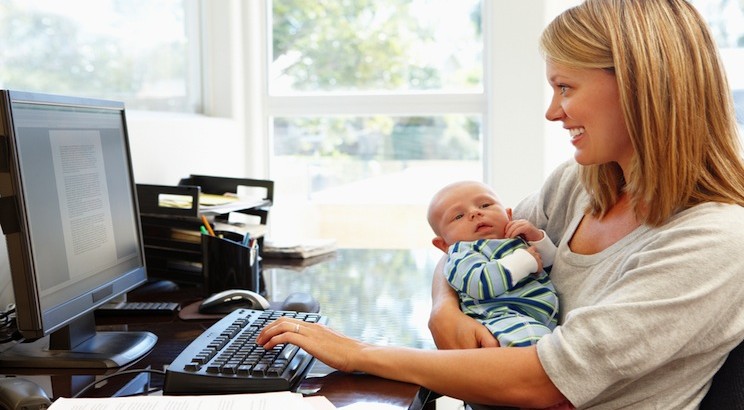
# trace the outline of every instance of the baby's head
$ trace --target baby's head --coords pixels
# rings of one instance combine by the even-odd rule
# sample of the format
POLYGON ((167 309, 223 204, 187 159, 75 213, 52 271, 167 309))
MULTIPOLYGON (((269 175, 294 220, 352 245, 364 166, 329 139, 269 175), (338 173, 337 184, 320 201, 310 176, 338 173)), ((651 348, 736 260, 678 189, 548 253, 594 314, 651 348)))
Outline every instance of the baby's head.
POLYGON ((429 205, 427 217, 429 223, 436 236, 432 241, 435 246, 444 252, 454 243, 460 241, 471 241, 481 239, 496 239, 503 238, 505 226, 511 219, 510 211, 506 210, 493 190, 486 184, 476 181, 461 181, 447 185, 434 195, 429 205))

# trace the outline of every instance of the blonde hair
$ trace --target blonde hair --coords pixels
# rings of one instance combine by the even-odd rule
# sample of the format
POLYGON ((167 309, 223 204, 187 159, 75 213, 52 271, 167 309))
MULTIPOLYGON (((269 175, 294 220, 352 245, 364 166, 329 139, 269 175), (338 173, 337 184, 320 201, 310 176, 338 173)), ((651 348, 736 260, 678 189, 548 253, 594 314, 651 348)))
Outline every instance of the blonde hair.
POLYGON ((543 32, 540 42, 541 50, 546 59, 574 68, 596 68, 613 71, 617 80, 624 117, 635 153, 624 179, 623 172, 616 163, 582 167, 582 180, 591 198, 588 211, 597 216, 605 215, 623 191, 629 193, 635 212, 642 222, 658 227, 677 212, 703 202, 716 202, 744 204, 744 169, 732 97, 715 43, 702 17, 686 0, 587 0, 580 5, 562 13, 543 32))

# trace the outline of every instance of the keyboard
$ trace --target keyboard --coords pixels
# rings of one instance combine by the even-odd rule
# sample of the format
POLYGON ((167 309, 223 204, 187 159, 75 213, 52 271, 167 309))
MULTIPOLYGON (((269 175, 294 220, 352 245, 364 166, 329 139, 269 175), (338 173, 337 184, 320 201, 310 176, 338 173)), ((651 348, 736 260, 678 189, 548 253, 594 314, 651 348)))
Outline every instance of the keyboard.
POLYGON ((305 376, 315 360, 313 356, 293 344, 281 344, 268 351, 255 343, 256 337, 266 325, 282 316, 292 317, 308 322, 327 323, 327 318, 316 313, 294 312, 290 311, 237 309, 211 326, 187 346, 177 358, 167 367, 163 390, 165 394, 211 394, 248 393, 293 390, 305 376))

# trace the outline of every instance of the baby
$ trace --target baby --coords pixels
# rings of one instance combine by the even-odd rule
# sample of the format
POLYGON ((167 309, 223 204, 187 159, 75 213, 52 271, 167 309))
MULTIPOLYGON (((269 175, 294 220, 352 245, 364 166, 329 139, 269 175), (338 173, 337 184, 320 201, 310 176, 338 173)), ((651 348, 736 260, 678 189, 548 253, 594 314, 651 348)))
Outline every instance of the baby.
POLYGON ((557 323, 558 301, 556 292, 543 266, 552 266, 556 248, 544 231, 538 229, 526 220, 511 220, 511 209, 505 209, 492 189, 483 183, 472 181, 463 181, 447 185, 434 195, 428 208, 428 221, 436 236, 431 243, 448 255, 444 272, 450 284, 458 293, 462 311, 484 324, 498 340, 500 346, 528 346, 534 344, 544 335, 551 332, 557 323))

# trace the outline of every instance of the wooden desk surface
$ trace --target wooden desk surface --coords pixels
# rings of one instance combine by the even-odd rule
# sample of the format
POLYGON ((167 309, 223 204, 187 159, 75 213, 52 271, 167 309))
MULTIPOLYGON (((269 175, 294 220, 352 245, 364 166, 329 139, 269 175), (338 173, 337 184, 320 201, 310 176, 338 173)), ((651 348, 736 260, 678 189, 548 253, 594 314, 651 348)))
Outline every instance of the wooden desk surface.
MULTIPOLYGON (((430 303, 431 274, 441 254, 438 250, 393 250, 341 249, 332 254, 313 261, 264 261, 263 273, 268 300, 280 301, 293 292, 307 292, 319 300, 322 314, 329 318, 329 326, 357 339, 381 345, 396 345, 423 348, 434 348, 427 326, 430 303), (315 262, 305 267, 302 262, 315 262)), ((418 386, 384 379, 368 375, 337 372, 318 362, 298 389, 301 393, 324 395, 338 408, 391 409, 406 409, 417 394, 418 386)), ((164 369, 189 343, 206 329, 211 323, 202 321, 184 321, 177 318, 171 321, 156 323, 149 321, 127 325, 128 330, 148 330, 160 337, 153 351, 131 368, 164 369)), ((152 300, 168 301, 177 296, 182 303, 198 299, 198 295, 192 294, 188 296, 163 293, 147 295, 152 300)), ((89 394, 95 396, 108 394, 107 388, 89 394)), ((152 384, 159 387, 160 377, 153 377, 152 384)))

